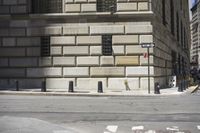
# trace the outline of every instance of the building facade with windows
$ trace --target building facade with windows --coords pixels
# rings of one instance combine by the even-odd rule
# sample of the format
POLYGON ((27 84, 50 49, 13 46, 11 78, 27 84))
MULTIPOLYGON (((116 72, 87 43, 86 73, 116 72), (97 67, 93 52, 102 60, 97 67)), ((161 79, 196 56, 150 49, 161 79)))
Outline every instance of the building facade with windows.
POLYGON ((191 60, 192 66, 198 69, 200 68, 200 57, 199 59, 200 55, 200 26, 199 28, 200 22, 200 5, 199 0, 196 0, 192 8, 191 9, 192 13, 191 28, 191 60))
POLYGON ((153 92, 155 83, 159 82, 162 87, 167 87, 169 76, 176 75, 180 81, 187 79, 189 66, 189 17, 188 0, 182 0, 178 1, 170 0, 0 0, 0 88, 10 88, 15 87, 15 80, 19 80, 19 88, 37 88, 41 87, 41 82, 45 80, 47 89, 67 89, 70 81, 74 81, 77 90, 96 90, 98 81, 102 81, 105 90, 125 90, 127 84, 131 90, 147 89, 148 82, 147 78, 148 70, 147 58, 145 57, 147 49, 141 48, 141 43, 155 43, 155 47, 150 49, 150 75, 151 89, 153 92))

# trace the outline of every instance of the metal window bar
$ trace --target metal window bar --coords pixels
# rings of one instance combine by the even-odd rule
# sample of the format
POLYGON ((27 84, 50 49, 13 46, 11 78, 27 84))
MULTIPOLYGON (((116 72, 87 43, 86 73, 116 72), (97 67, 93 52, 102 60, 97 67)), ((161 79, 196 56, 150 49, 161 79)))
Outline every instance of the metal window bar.
POLYGON ((32 0, 32 13, 61 13, 62 11, 62 0, 32 0))
POLYGON ((112 47, 112 35, 103 35, 102 38, 102 54, 106 56, 108 56, 112 55, 113 52, 112 47))
POLYGON ((97 12, 116 12, 116 6, 117 8, 116 4, 117 4, 116 0, 97 0, 97 12))
POLYGON ((50 56, 50 37, 48 36, 44 36, 42 37, 41 38, 41 56, 44 57, 50 56))

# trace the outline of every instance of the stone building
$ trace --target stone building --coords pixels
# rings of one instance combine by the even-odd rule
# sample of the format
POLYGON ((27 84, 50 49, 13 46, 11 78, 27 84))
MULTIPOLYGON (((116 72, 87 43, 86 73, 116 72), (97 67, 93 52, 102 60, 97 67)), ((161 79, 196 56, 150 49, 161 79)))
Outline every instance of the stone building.
POLYGON ((194 67, 199 68, 200 68, 200 46, 199 48, 200 44, 200 27, 199 29, 200 22, 200 7, 199 0, 196 0, 192 8, 191 9, 192 13, 191 28, 191 62, 194 67))
POLYGON ((155 43, 155 47, 150 49, 150 63, 151 89, 153 92, 155 82, 159 82, 162 87, 167 87, 169 76, 176 75, 179 80, 185 80, 188 74, 189 62, 189 12, 187 0, 0 0, 0 88, 10 88, 15 87, 15 80, 19 80, 19 88, 37 88, 41 87, 41 82, 45 80, 48 89, 64 89, 68 88, 69 81, 74 81, 77 90, 97 90, 97 81, 102 81, 105 90, 125 90, 125 81, 131 89, 147 89, 147 81, 148 68, 147 60, 144 56, 148 49, 141 48, 141 43, 155 43))

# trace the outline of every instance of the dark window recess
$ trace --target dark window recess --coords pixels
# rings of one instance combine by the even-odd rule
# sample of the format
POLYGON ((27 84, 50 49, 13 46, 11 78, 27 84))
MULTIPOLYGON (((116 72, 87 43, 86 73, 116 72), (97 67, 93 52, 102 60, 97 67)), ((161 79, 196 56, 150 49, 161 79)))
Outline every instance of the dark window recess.
POLYGON ((112 35, 103 35, 102 38, 102 54, 106 56, 108 56, 112 55, 113 50, 112 49, 112 35))
POLYGON ((44 57, 50 56, 50 37, 48 36, 44 36, 42 37, 41 38, 41 56, 44 57))
POLYGON ((61 13, 62 11, 62 0, 32 0, 31 6, 32 8, 32 13, 61 13))
POLYGON ((171 12, 171 32, 174 36, 175 33, 174 28, 174 5, 173 0, 170 0, 170 4, 171 12))
POLYGON ((176 25, 177 31, 176 29, 177 35, 176 33, 177 37, 177 41, 180 41, 179 32, 179 15, 177 11, 176 16, 176 25))
POLYGON ((166 21, 166 17, 165 8, 166 10, 165 5, 165 0, 162 0, 162 20, 164 25, 168 24, 167 23, 166 21))
POLYGON ((116 12, 116 0, 97 0, 97 12, 116 12))

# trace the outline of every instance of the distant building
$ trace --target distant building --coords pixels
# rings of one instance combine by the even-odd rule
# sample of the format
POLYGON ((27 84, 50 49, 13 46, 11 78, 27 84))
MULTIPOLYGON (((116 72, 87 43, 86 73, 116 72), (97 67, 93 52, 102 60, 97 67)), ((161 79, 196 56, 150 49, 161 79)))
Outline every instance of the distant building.
POLYGON ((200 68, 200 5, 199 0, 196 0, 191 10, 192 12, 191 28, 191 45, 192 43, 191 48, 191 63, 193 67, 200 68))
POLYGON ((41 87, 41 81, 46 80, 47 89, 67 89, 69 81, 74 81, 77 90, 96 90, 98 81, 102 81, 105 90, 125 90, 126 86, 133 90, 143 89, 147 89, 148 82, 147 78, 148 74, 146 54, 147 49, 141 48, 141 43, 155 43, 155 47, 150 49, 150 64, 151 90, 153 91, 155 82, 159 82, 162 87, 167 87, 168 83, 168 78, 173 75, 177 75, 178 81, 186 80, 189 73, 189 51, 190 37, 188 0, 0 0, 0 88, 10 88, 15 87, 15 80, 18 80, 20 88, 36 88, 41 87))

